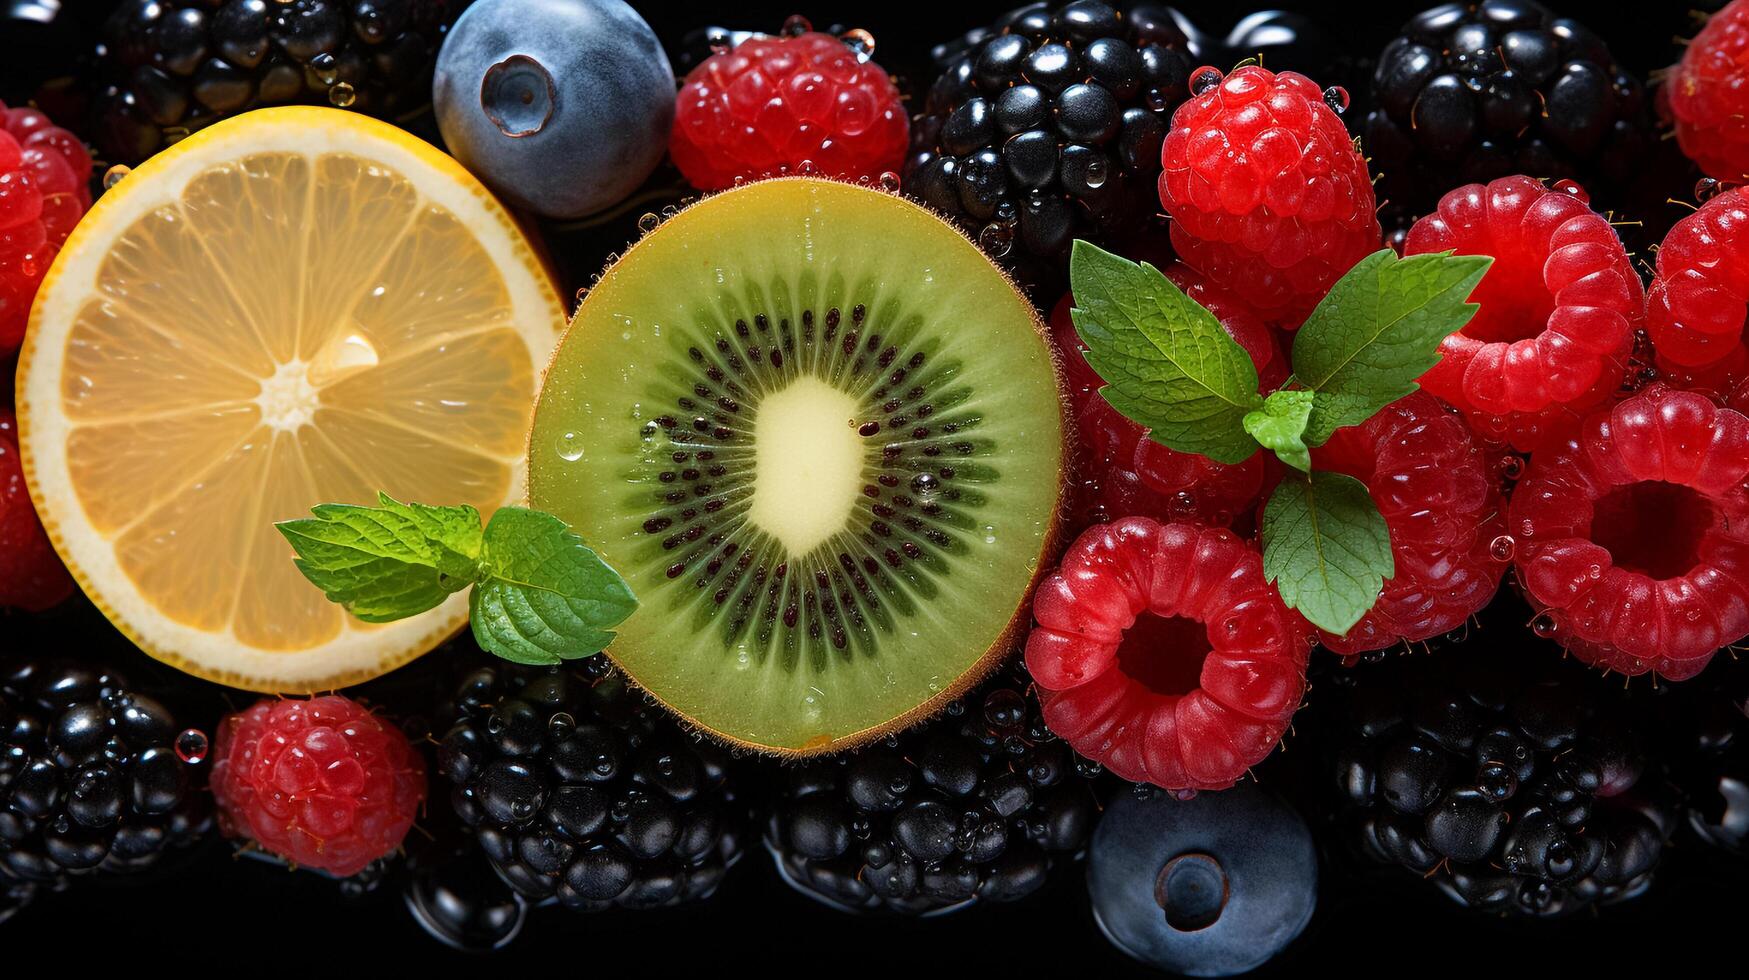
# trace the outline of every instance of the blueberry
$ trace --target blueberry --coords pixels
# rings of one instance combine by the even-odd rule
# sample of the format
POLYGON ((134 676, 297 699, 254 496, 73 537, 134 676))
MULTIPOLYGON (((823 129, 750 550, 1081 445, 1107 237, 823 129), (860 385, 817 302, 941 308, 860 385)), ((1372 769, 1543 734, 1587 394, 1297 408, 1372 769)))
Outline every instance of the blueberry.
POLYGON ((1088 886, 1096 921, 1109 940, 1131 957, 1156 968, 1196 976, 1232 976, 1261 966, 1294 940, 1308 923, 1317 899, 1317 858, 1311 835, 1302 818, 1280 799, 1247 783, 1180 802, 1164 793, 1145 798, 1123 792, 1108 806, 1095 833, 1089 853, 1088 886))
POLYGON ((552 218, 576 218, 619 202, 643 182, 663 158, 674 112, 675 82, 666 54, 651 28, 622 0, 481 0, 467 8, 450 31, 436 64, 433 101, 442 136, 453 154, 509 202, 552 218))

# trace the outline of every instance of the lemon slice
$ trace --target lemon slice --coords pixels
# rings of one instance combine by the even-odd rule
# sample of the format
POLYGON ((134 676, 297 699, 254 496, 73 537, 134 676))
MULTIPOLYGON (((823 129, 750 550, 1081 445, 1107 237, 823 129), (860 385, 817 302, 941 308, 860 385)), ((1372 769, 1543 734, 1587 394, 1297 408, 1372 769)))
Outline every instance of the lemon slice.
POLYGON ((412 619, 376 626, 353 620, 302 578, 274 524, 324 502, 373 503, 379 489, 403 500, 472 505, 486 513, 525 494, 524 449, 539 373, 564 326, 564 306, 541 261, 507 212, 457 163, 411 135, 353 112, 302 106, 261 110, 216 124, 153 158, 107 192, 77 227, 41 287, 19 363, 18 408, 25 473, 46 529, 81 586, 117 627, 153 656, 201 677, 250 690, 295 693, 332 689, 380 675, 430 649, 466 621, 465 595, 412 619))

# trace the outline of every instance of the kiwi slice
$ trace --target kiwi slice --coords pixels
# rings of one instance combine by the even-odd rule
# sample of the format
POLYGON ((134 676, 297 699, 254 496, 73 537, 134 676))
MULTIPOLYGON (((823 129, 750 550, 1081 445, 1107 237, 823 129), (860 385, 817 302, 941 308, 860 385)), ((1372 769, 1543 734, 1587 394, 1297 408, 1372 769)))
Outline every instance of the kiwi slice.
POLYGON ((551 364, 536 408, 529 451, 531 504, 565 519, 625 577, 642 602, 607 652, 635 683, 698 728, 741 746, 788 756, 843 749, 922 718, 960 695, 1010 651, 1028 616, 1030 589, 1056 537, 1064 464, 1064 423, 1051 351, 1034 309, 979 249, 935 215, 891 193, 832 180, 786 178, 761 181, 705 199, 662 223, 611 265, 585 297, 551 364))

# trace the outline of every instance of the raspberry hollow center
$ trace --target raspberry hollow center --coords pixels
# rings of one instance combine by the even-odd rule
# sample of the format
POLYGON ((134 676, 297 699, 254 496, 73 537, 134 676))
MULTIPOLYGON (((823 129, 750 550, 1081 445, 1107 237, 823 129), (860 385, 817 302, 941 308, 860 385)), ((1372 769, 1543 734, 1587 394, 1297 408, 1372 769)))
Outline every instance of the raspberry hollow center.
POLYGON ((1182 696, 1200 687, 1203 661, 1212 648, 1202 622, 1183 616, 1159 616, 1145 611, 1126 632, 1117 652, 1117 667, 1127 676, 1153 694, 1167 696, 1182 696))
POLYGON ((1543 282, 1543 262, 1523 249, 1497 248, 1508 254, 1498 255, 1470 300, 1480 306, 1474 317, 1460 331, 1464 335, 1486 343, 1515 341, 1534 338, 1543 332, 1555 307, 1555 300, 1543 282))
POLYGON ((1697 563, 1700 544, 1707 531, 1713 527, 1717 514, 1714 505, 1694 489, 1661 481, 1648 481, 1616 487, 1595 503, 1591 537, 1595 543, 1609 551, 1615 566, 1659 580, 1677 577, 1690 571, 1697 563))

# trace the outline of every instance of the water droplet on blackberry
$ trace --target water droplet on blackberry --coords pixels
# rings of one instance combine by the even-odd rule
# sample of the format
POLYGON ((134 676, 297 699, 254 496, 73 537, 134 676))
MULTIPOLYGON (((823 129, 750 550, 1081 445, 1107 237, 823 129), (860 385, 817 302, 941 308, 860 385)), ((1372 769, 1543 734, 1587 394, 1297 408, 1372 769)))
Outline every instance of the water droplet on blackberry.
POLYGON ((554 739, 562 739, 570 735, 576 726, 575 718, 567 712, 556 712, 548 720, 548 730, 554 739))
POLYGON ((197 729, 190 728, 183 731, 177 737, 174 745, 177 757, 187 764, 199 764, 205 759, 210 749, 210 741, 205 733, 197 729))
POLYGON ((343 108, 353 105, 356 100, 356 91, 350 83, 340 82, 330 88, 328 94, 329 100, 332 105, 343 108))
POLYGON ((323 53, 313 57, 309 63, 310 69, 321 84, 331 86, 337 82, 339 77, 337 60, 332 53, 323 53))

